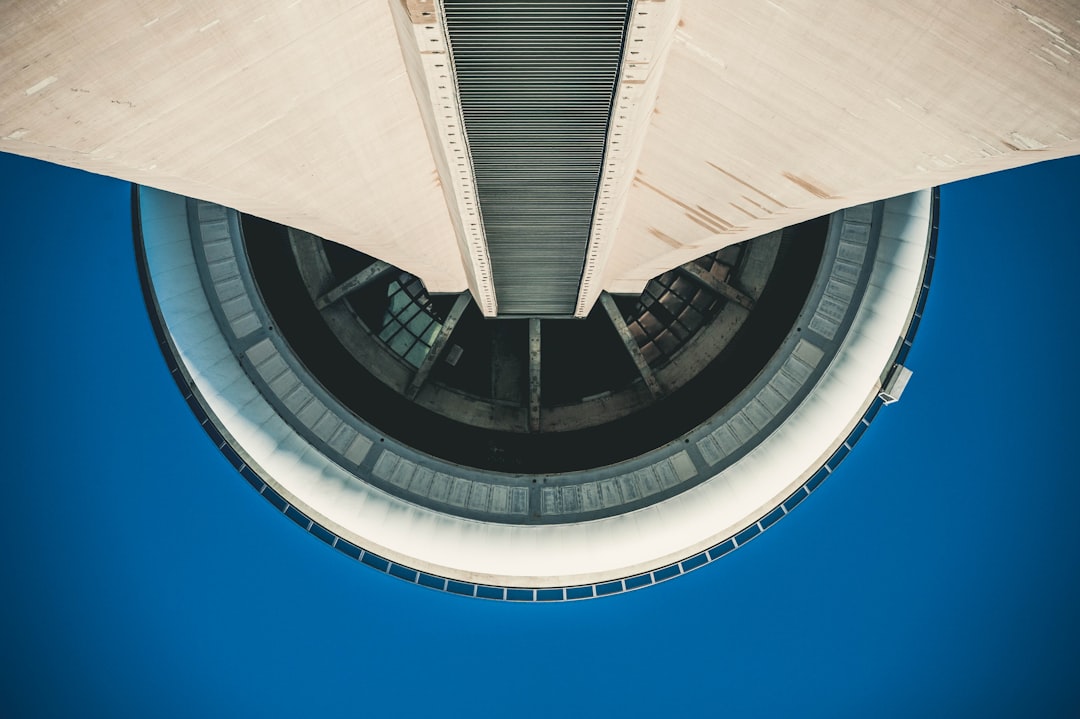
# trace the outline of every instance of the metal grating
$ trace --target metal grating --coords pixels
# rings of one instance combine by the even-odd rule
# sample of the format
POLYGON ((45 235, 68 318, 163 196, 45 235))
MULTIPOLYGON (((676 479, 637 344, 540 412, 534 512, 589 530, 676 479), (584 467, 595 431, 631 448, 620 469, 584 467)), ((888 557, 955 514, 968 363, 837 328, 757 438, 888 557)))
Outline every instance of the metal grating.
POLYGON ((606 139, 631 4, 630 0, 580 0, 556 2, 497 2, 490 0, 444 0, 443 7, 478 200, 485 230, 500 315, 573 315, 596 201, 606 139))

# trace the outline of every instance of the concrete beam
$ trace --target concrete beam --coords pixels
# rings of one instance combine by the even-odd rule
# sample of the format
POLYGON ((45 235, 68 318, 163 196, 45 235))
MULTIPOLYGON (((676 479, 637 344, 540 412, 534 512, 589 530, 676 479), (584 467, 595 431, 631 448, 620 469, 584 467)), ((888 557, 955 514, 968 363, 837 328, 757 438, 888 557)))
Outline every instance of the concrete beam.
POLYGON ((581 319, 588 315, 602 290, 606 264, 620 233, 619 228, 656 106, 669 50, 673 44, 682 9, 682 0, 655 1, 639 0, 632 9, 627 29, 625 44, 604 153, 604 161, 574 314, 581 319))
POLYGON ((460 98, 445 26, 445 13, 441 3, 434 0, 392 0, 389 4, 401 47, 401 52, 413 89, 430 146, 435 169, 453 226, 469 288, 484 317, 495 317, 498 307, 485 232, 477 199, 477 189, 461 111, 460 98))
POLYGON ((426 381, 432 370, 445 349, 448 341, 458 321, 472 299, 471 294, 466 292, 459 295, 443 323, 441 328, 419 368, 418 368, 406 390, 406 396, 411 399, 415 398, 421 388, 426 381))
POLYGON ((727 299, 735 302, 747 310, 752 310, 754 306, 754 299, 741 292, 728 283, 717 278, 693 262, 679 267, 679 272, 706 288, 727 299))
POLYGON ((381 261, 377 261, 359 272, 316 299, 315 304, 318 309, 322 309, 351 293, 356 291, 369 284, 387 272, 395 269, 392 265, 381 261))
POLYGON ((631 334, 622 316, 611 295, 604 291, 599 298, 602 305, 651 394, 655 398, 661 397, 663 392, 651 368, 641 352, 635 339, 631 334))

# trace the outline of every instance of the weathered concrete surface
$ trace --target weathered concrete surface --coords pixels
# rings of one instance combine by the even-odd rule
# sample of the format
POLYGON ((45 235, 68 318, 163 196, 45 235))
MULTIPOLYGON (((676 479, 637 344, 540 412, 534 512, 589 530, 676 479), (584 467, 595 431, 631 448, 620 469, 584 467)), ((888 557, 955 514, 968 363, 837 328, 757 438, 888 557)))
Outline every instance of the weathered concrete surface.
MULTIPOLYGON (((1080 5, 1074 0, 907 2, 776 0, 683 0, 635 174, 614 239, 599 251, 592 272, 610 292, 638 291, 648 278, 710 251, 840 208, 962 178, 1080 152, 1080 5)), ((0 7, 0 149, 218 202, 347 244, 417 274, 434 292, 471 288, 445 192, 438 178, 436 157, 403 59, 390 1, 278 4, 262 0, 199 2, 102 0, 91 5, 25 0, 0 7)))
POLYGON ((845 207, 968 177, 1080 152, 1080 4, 1072 0, 1045 0, 881 3, 853 0, 823 3, 810 0, 735 1, 684 0, 655 112, 603 283, 611 291, 638 291, 651 276, 721 247, 845 207))
POLYGON ((422 276, 434 291, 461 291, 468 285, 447 204, 387 2, 282 3, 253 0, 189 3, 161 0, 135 4, 118 0, 69 4, 30 0, 0 5, 0 149, 217 202, 344 243, 422 276))

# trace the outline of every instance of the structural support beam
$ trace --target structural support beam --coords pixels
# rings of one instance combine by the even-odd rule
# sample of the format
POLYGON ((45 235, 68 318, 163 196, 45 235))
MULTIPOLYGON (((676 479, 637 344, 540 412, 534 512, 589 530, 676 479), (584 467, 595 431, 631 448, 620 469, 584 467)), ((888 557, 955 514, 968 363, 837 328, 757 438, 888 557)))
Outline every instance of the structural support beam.
POLYGON ((443 3, 435 0, 392 0, 388 4, 394 19, 406 68, 421 112, 438 175, 458 240, 463 265, 470 289, 483 315, 492 318, 497 314, 498 306, 484 226, 477 200, 478 192, 464 127, 457 79, 447 38, 443 3))
POLYGON ((627 51, 622 56, 604 152, 604 159, 574 313, 575 317, 584 318, 589 314, 602 288, 607 259, 615 245, 616 235, 637 170, 646 135, 652 122, 666 62, 681 16, 681 0, 650 1, 637 0, 633 3, 625 40, 627 51))
POLYGON ((406 390, 406 396, 411 399, 415 398, 421 388, 426 381, 432 370, 445 349, 448 341, 458 321, 472 299, 470 293, 464 292, 458 297, 444 321, 440 330, 423 361, 410 382, 406 390))
POLYGON ((541 367, 541 331, 540 318, 529 318, 529 351, 528 355, 529 365, 529 428, 531 432, 540 432, 541 367))
POLYGON ((718 279, 695 263, 689 263, 678 268, 679 272, 692 279, 706 288, 722 296, 727 299, 735 302, 747 310, 752 310, 755 304, 753 299, 735 288, 726 282, 718 279))
POLYGON ((600 301, 607 314, 651 394, 655 398, 661 397, 663 392, 651 368, 639 348, 637 342, 630 332, 623 318, 621 313, 610 294, 603 291, 600 295, 600 301))
POLYGON ((354 275, 318 298, 315 302, 317 308, 321 310, 345 296, 362 288, 389 271, 395 269, 392 265, 382 261, 377 261, 368 267, 354 275))

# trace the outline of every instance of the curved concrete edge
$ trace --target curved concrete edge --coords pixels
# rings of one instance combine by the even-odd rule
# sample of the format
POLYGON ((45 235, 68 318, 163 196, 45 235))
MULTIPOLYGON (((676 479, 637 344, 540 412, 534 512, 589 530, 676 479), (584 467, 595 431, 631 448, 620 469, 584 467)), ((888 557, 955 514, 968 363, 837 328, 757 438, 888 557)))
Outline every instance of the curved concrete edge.
POLYGON ((153 282, 156 303, 179 358, 215 423, 269 485, 296 507, 337 535, 408 567, 455 580, 515 587, 545 587, 592 584, 623 578, 668 565, 719 544, 756 523, 806 482, 849 434, 869 406, 893 360, 919 294, 926 253, 931 210, 930 190, 886 201, 879 251, 863 302, 837 356, 809 396, 773 434, 741 460, 709 480, 666 501, 618 516, 572 524, 525 526, 488 523, 448 516, 392 497, 360 481, 314 450, 279 417, 252 384, 226 343, 202 292, 191 249, 183 198, 145 189, 140 206, 148 272, 153 282))
POLYGON ((829 218, 824 253, 800 314, 773 356, 740 394, 691 431, 632 458, 602 466, 553 474, 506 474, 458 464, 426 453, 378 430, 328 392, 274 326, 274 322, 253 276, 238 213, 216 204, 188 198, 187 207, 191 243, 204 291, 225 339, 258 390, 278 413, 311 447, 355 477, 406 502, 457 517, 511 525, 568 524, 620 515, 664 500, 709 479, 745 455, 783 421, 811 391, 837 353, 856 312, 873 267, 884 204, 880 202, 840 211, 829 218))

